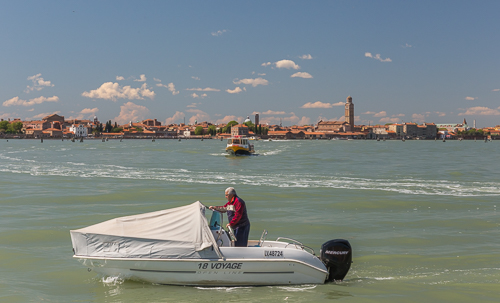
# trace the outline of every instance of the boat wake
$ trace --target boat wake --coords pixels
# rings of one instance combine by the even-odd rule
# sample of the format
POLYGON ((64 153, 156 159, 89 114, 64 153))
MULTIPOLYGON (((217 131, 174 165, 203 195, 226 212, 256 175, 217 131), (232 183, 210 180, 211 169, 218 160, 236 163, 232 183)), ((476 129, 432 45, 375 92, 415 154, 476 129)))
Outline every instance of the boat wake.
POLYGON ((0 172, 26 174, 34 176, 58 176, 80 178, 107 178, 153 180, 198 184, 218 184, 225 183, 286 188, 323 188, 385 191, 413 195, 434 195, 467 197, 490 196, 500 196, 500 182, 486 182, 462 181, 439 179, 401 178, 397 176, 390 178, 373 178, 347 177, 339 172, 329 175, 311 173, 307 174, 261 173, 257 171, 248 171, 244 174, 236 173, 229 173, 222 170, 218 172, 201 168, 192 169, 176 168, 141 168, 129 166, 100 164, 86 164, 79 162, 61 162, 57 163, 45 162, 38 162, 0 155, 0 159, 6 160, 0 168, 0 172))
POLYGON ((106 277, 101 277, 100 280, 102 283, 108 286, 114 286, 123 284, 125 280, 122 278, 118 276, 104 276, 106 277))
POLYGON ((194 287, 194 288, 202 290, 221 291, 227 292, 231 292, 238 291, 244 289, 250 289, 254 288, 250 286, 232 287, 205 287, 198 286, 194 287))
POLYGON ((318 286, 316 285, 301 285, 299 286, 277 286, 277 288, 290 292, 302 292, 311 290, 316 288, 318 286))

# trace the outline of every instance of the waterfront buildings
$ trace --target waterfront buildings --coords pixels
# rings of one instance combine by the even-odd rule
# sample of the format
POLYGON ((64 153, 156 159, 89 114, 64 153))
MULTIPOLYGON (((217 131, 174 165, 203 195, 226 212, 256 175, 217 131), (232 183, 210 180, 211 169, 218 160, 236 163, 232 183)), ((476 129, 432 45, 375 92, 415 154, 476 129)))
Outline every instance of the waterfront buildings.
MULTIPOLYGON (((453 137, 459 131, 466 131, 470 129, 465 120, 460 124, 449 123, 445 124, 424 123, 418 124, 413 122, 371 126, 354 124, 354 105, 352 96, 347 96, 345 106, 345 116, 343 121, 325 121, 321 120, 315 125, 285 127, 281 125, 271 125, 261 126, 267 131, 259 137, 275 139, 401 139, 432 139, 436 138, 437 131, 445 129, 449 137, 453 137)), ((203 128, 203 136, 210 137, 208 130, 213 124, 206 122, 197 123, 193 125, 177 124, 164 125, 156 119, 147 119, 142 121, 130 122, 113 128, 115 132, 99 132, 98 136, 117 138, 201 138, 195 135, 196 128, 203 128)), ((91 137, 95 131, 103 126, 95 116, 93 120, 81 120, 77 119, 65 120, 63 116, 55 114, 44 117, 41 121, 23 121, 16 119, 8 122, 23 122, 22 137, 31 138, 50 138, 91 137)), ((219 138, 234 135, 255 136, 245 124, 239 124, 232 127, 231 133, 221 134, 226 124, 218 124, 216 126, 219 138)), ((484 133, 496 137, 500 136, 500 125, 493 128, 485 128, 484 133)), ((255 114, 255 127, 260 124, 259 114, 255 114)), ((1 129, 0 136, 5 136, 1 129)), ((245 122, 251 121, 248 116, 245 122)))

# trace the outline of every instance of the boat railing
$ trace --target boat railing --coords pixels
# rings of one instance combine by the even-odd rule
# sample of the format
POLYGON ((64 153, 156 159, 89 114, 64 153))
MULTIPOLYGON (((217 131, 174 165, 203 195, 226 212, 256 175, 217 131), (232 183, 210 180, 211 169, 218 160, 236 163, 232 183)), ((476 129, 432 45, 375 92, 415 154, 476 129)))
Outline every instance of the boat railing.
POLYGON ((226 227, 228 228, 228 232, 230 236, 231 240, 233 243, 237 241, 237 239, 231 226, 229 225, 226 227))
MULTIPOLYGON (((287 244, 285 247, 285 248, 289 246, 290 245, 294 245, 296 249, 297 247, 298 246, 303 250, 308 250, 311 254, 315 255, 314 249, 310 248, 311 247, 306 246, 300 242, 296 240, 290 238, 282 237, 278 237, 276 241, 285 240, 290 241, 292 242, 287 244)), ((281 241, 283 242, 285 241, 281 241)))
POLYGON ((261 246, 262 246, 265 241, 266 237, 268 233, 267 230, 264 229, 264 230, 258 243, 259 248, 261 246))

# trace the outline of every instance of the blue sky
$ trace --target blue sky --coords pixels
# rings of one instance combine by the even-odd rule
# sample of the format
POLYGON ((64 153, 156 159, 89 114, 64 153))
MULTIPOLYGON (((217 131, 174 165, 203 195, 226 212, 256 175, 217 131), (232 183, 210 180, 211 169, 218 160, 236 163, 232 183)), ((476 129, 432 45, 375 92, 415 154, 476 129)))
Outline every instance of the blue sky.
POLYGON ((470 126, 475 119, 477 127, 500 125, 500 35, 500 1, 39 1, 3 1, 0 13, 0 118, 39 119, 54 112, 67 118, 89 119, 96 115, 100 121, 112 120, 119 123, 154 118, 163 123, 201 122, 224 123, 234 119, 240 121, 259 112, 263 123, 291 125, 314 124, 321 120, 343 120, 345 99, 349 96, 353 98, 356 124, 380 124, 400 122, 460 123, 465 117, 470 126))

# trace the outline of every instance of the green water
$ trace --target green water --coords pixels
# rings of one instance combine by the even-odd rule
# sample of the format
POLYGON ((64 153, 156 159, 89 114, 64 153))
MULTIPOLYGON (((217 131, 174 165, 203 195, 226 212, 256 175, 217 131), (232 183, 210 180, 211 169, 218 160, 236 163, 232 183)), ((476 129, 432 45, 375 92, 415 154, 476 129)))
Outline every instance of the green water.
POLYGON ((258 156, 228 157, 223 152, 226 143, 216 140, 158 140, 94 141, 76 142, 52 140, 1 140, 0 148, 0 302, 319 302, 337 299, 352 302, 471 302, 500 300, 500 222, 498 213, 500 192, 500 165, 497 159, 500 142, 448 141, 290 141, 254 142, 258 156), (224 188, 233 185, 247 204, 252 227, 249 238, 259 238, 264 228, 269 231, 268 240, 283 236, 293 238, 318 251, 322 243, 337 238, 349 239, 353 247, 353 265, 344 282, 335 284, 277 287, 205 288, 166 286, 119 280, 113 277, 103 278, 89 271, 73 258, 69 231, 116 217, 158 210, 187 204, 197 200, 207 205, 224 204, 224 188))

